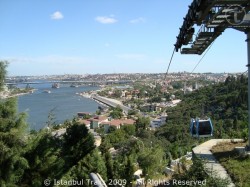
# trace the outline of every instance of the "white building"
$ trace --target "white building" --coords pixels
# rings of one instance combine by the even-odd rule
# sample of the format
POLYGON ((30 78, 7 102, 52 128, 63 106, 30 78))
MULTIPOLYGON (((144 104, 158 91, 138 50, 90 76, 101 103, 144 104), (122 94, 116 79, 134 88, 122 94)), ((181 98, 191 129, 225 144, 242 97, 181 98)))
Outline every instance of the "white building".
POLYGON ((166 123, 167 115, 163 115, 155 119, 151 120, 150 125, 152 128, 157 128, 165 124, 166 123))

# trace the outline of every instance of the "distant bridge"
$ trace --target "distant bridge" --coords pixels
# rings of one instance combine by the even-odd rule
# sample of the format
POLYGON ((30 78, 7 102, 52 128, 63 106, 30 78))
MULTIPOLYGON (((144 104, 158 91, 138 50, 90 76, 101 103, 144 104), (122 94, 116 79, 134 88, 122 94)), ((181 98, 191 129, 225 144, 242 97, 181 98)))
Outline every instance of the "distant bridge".
POLYGON ((112 84, 126 84, 134 82, 131 80, 90 80, 78 81, 74 80, 70 81, 52 80, 54 81, 38 81, 22 82, 8 82, 4 84, 9 85, 14 85, 27 84, 25 85, 32 84, 41 84, 52 83, 69 84, 89 84, 94 85, 107 84, 105 85, 112 84))

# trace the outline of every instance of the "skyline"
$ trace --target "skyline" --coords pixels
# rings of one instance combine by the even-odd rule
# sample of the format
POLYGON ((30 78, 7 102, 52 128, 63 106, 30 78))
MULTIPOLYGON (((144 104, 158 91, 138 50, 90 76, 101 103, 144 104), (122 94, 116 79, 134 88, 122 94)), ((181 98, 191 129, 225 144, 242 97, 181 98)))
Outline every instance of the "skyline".
MULTIPOLYGON (((118 2, 113 0, 107 1, 85 1, 75 0, 73 3, 65 0, 46 0, 34 2, 30 0, 22 1, 9 1, 5 0, 0 2, 0 21, 2 28, 0 38, 0 60, 6 60, 10 62, 8 69, 9 76, 28 75, 85 74, 126 73, 165 73, 173 50, 180 27, 187 12, 188 8, 192 1, 183 1, 167 2, 163 0, 134 1, 130 0, 123 0, 118 2)), ((245 41, 246 37, 244 33, 231 29, 227 29, 215 42, 209 51, 194 72, 195 73, 211 72, 215 73, 230 72, 245 72, 247 69, 247 46, 245 41)), ((169 72, 191 72, 199 60, 201 59, 202 55, 182 55, 179 53, 175 53, 169 72)))

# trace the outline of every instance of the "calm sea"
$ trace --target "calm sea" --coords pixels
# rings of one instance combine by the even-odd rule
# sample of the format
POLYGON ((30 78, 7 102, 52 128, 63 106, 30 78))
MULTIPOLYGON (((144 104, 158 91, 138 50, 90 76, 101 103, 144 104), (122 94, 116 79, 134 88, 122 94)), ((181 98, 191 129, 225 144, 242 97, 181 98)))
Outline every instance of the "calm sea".
POLYGON ((82 97, 76 94, 85 91, 96 90, 100 87, 84 86, 74 87, 70 87, 70 85, 64 84, 60 85, 60 89, 55 89, 51 88, 51 84, 47 83, 42 84, 35 84, 31 86, 37 89, 34 93, 26 95, 20 96, 18 98, 18 112, 25 112, 29 115, 27 120, 30 126, 30 129, 38 130, 45 127, 45 125, 48 120, 48 116, 51 111, 55 117, 55 123, 63 123, 67 119, 71 119, 78 114, 76 112, 86 112, 93 113, 97 110, 99 105, 94 101, 90 99, 82 97), (44 90, 50 90, 52 93, 44 93, 44 90))

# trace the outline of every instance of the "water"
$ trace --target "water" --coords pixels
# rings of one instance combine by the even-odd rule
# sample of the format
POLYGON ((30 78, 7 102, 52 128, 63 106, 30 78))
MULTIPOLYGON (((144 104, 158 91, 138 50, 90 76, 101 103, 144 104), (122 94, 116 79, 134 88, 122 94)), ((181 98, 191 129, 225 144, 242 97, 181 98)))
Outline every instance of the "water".
POLYGON ((78 114, 76 112, 86 112, 93 113, 97 110, 99 105, 94 101, 76 94, 85 91, 96 90, 100 87, 85 86, 73 87, 73 88, 68 85, 61 85, 59 89, 55 89, 51 88, 51 84, 46 83, 42 84, 31 85, 36 89, 37 89, 34 93, 26 95, 20 96, 18 98, 18 112, 24 112, 28 113, 28 118, 27 120, 30 126, 30 129, 38 130, 45 127, 46 121, 48 121, 48 116, 51 111, 55 116, 55 123, 62 123, 67 119, 71 119, 78 114), (44 93, 44 90, 50 90, 52 93, 44 93))

